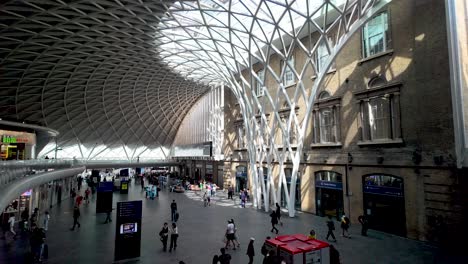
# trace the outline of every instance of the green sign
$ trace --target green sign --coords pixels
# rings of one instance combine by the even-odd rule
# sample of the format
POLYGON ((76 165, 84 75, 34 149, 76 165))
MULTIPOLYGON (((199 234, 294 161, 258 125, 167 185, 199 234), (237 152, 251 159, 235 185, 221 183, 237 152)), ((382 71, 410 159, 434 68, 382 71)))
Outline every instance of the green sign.
POLYGON ((5 143, 17 143, 17 138, 15 137, 7 136, 3 136, 2 138, 2 142, 5 143))

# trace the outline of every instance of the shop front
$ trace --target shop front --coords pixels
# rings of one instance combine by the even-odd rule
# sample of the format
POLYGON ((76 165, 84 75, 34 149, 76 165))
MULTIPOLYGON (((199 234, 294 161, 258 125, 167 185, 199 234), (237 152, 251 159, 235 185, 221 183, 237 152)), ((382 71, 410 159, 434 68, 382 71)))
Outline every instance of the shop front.
POLYGON ((0 158, 3 160, 19 160, 34 159, 35 155, 36 135, 33 133, 24 132, 7 130, 0 130, 0 158))
POLYGON ((401 236, 406 236, 406 218, 405 209, 404 186, 403 179, 392 175, 373 174, 363 176, 363 194, 364 212, 369 218, 369 228, 401 236))
POLYGON ((342 174, 332 171, 319 171, 315 173, 316 200, 317 215, 322 216, 327 216, 336 217, 336 219, 340 219, 343 214, 344 210, 343 203, 343 191, 342 174))

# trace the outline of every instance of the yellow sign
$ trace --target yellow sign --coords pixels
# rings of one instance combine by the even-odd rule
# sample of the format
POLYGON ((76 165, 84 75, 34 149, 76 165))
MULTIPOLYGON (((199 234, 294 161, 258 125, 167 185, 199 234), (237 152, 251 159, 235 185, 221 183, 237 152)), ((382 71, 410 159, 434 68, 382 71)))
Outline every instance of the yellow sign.
POLYGON ((121 188, 123 190, 127 190, 128 188, 128 183, 122 183, 121 188))

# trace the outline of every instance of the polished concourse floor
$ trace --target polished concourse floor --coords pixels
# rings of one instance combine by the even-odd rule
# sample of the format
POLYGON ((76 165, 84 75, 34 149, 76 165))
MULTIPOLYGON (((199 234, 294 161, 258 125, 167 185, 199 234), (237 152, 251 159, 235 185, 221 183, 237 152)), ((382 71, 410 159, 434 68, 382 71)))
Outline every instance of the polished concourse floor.
MULTIPOLYGON (((232 263, 247 263, 246 247, 250 237, 255 237, 255 263, 262 263, 260 249, 264 238, 270 234, 270 219, 267 213, 249 208, 243 209, 230 200, 223 198, 223 193, 219 194, 210 207, 205 207, 197 194, 190 192, 182 194, 165 191, 156 200, 147 200, 139 185, 132 184, 129 194, 114 193, 114 208, 117 201, 136 200, 143 199, 142 243, 141 257, 132 263, 177 263, 181 260, 188 264, 210 264, 214 254, 219 254, 219 249, 223 246, 222 241, 227 219, 235 219, 241 244, 240 250, 227 250, 232 256, 232 263), (173 198, 178 203, 180 218, 178 225, 180 233, 177 250, 171 253, 162 251, 162 246, 157 235, 163 223, 170 221, 170 212, 169 205, 173 198)), ((114 254, 115 224, 115 209, 112 217, 113 223, 104 224, 105 214, 95 214, 95 201, 81 206, 81 228, 71 231, 72 219, 72 201, 66 200, 59 205, 51 209, 51 218, 47 235, 47 242, 49 246, 49 259, 46 263, 112 263, 114 254)), ((439 256, 437 249, 424 243, 369 230, 369 237, 362 237, 359 233, 359 226, 355 224, 351 228, 352 238, 348 239, 339 236, 338 229, 336 233, 338 242, 334 243, 339 251, 343 263, 457 263, 439 256)), ((326 234, 325 219, 310 214, 300 213, 296 218, 288 218, 285 214, 282 219, 285 226, 279 228, 281 234, 307 233, 312 227, 317 231, 319 239, 323 239, 326 234)), ((29 247, 24 236, 13 242, 9 239, 0 241, 0 263, 23 263, 24 254, 29 247)))

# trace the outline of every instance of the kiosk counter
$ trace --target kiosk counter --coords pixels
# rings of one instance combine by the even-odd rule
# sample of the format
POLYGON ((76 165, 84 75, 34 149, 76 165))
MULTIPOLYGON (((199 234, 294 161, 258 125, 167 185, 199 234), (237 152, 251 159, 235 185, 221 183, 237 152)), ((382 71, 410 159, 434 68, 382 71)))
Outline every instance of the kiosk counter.
POLYGON ((277 255, 281 256, 287 264, 329 264, 330 262, 329 244, 319 240, 309 238, 302 234, 297 234, 293 235, 287 235, 279 236, 275 238, 266 240, 265 243, 269 248, 275 250, 276 248, 277 255))

